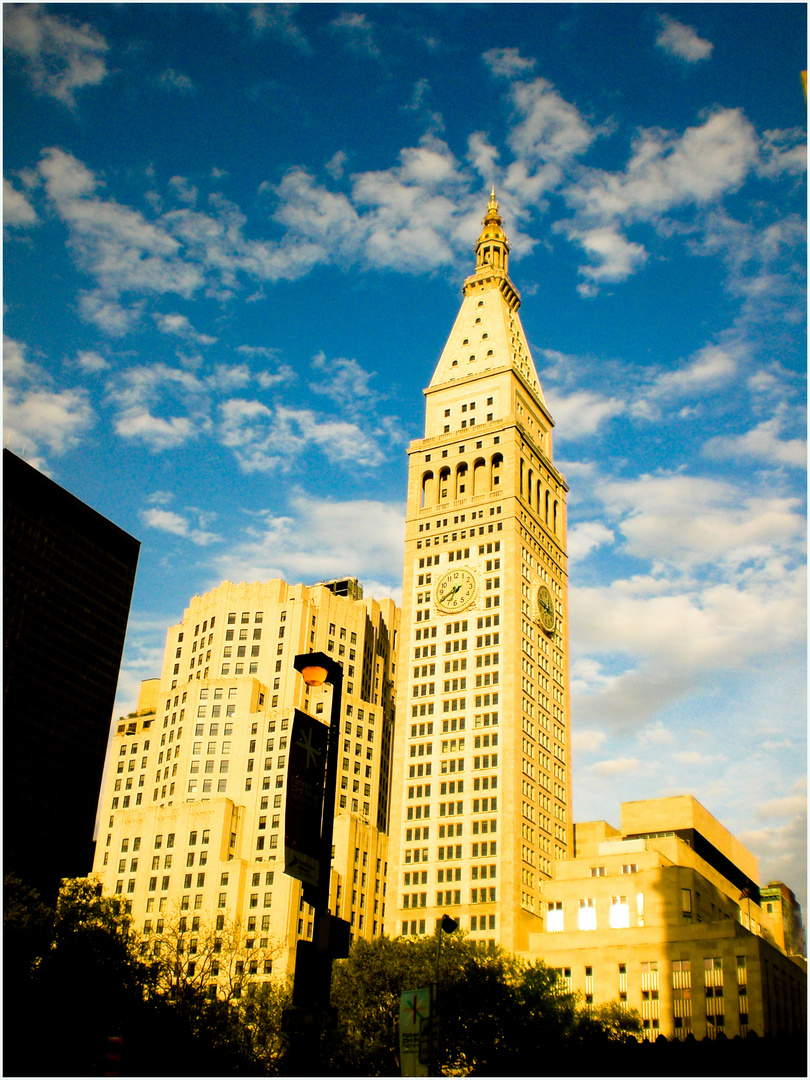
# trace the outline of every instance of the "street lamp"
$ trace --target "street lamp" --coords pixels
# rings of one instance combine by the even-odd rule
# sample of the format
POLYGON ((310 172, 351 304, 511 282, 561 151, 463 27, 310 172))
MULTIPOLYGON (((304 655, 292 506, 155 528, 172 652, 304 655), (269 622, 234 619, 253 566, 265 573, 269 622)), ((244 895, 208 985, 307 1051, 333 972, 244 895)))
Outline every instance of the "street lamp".
POLYGON ((440 956, 443 933, 452 933, 458 928, 459 922, 444 913, 437 923, 437 946, 436 955, 433 1012, 431 1022, 433 1032, 432 1045, 435 1059, 434 1064, 438 1074, 440 1054, 440 1036, 439 987, 440 956))
POLYGON ((288 819, 285 824, 285 870, 303 882, 302 899, 313 907, 313 939, 297 941, 293 994, 293 1008, 285 1011, 281 1021, 294 1039, 293 1054, 307 1076, 316 1073, 318 1034, 335 1018, 330 1003, 332 960, 347 957, 350 940, 350 924, 329 912, 334 819, 343 676, 342 666, 322 652, 296 655, 293 665, 309 687, 333 686, 330 721, 326 733, 318 720, 297 710, 294 726, 301 736, 291 747, 288 765, 288 819), (316 779, 309 779, 309 766, 322 752, 326 734, 326 761, 322 782, 315 767, 316 779), (292 799, 293 803, 299 820, 289 820, 292 799), (293 768, 293 751, 299 752, 298 764, 293 768), (305 834, 303 848, 301 842, 302 829, 305 834), (291 859, 286 861, 289 844, 291 859))

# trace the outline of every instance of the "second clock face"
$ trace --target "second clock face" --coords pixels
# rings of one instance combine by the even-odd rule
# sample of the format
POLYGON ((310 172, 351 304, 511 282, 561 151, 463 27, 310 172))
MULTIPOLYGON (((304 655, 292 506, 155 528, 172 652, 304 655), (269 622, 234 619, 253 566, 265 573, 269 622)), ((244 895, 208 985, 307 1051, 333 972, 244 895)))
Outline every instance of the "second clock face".
POLYGON ((542 627, 549 632, 553 631, 556 623, 556 614, 554 606, 553 598, 548 588, 544 585, 540 585, 537 590, 538 619, 542 627))
POLYGON ((475 598, 477 591, 477 581, 475 575, 469 568, 462 567, 446 571, 437 581, 434 594, 434 599, 437 609, 443 612, 452 613, 459 612, 471 604, 475 598))

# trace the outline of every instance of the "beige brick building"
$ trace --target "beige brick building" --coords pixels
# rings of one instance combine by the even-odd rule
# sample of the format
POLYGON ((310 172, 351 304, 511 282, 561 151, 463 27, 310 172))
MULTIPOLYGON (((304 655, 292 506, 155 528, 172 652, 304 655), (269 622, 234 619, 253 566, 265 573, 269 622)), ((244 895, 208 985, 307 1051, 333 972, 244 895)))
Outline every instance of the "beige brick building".
POLYGON ((241 952, 265 974, 265 949, 278 970, 291 970, 296 940, 312 936, 312 910, 302 902, 300 883, 284 874, 284 811, 288 741, 294 707, 329 720, 331 689, 309 691, 291 664, 296 653, 323 651, 343 664, 345 674, 331 893, 331 908, 350 922, 354 938, 380 934, 384 916, 398 612, 392 600, 363 599, 359 583, 349 579, 310 587, 275 580, 252 584, 226 584, 192 600, 181 622, 168 631, 162 678, 145 682, 138 712, 117 723, 109 754, 94 867, 107 893, 124 895, 145 954, 171 946, 180 925, 187 934, 183 948, 201 948, 201 934, 228 930, 239 938, 241 952))
POLYGON ((541 959, 560 972, 569 988, 593 1006, 615 1000, 641 1014, 645 1038, 727 1035, 798 1033, 805 1031, 806 964, 783 954, 781 927, 761 902, 756 858, 691 796, 623 803, 621 831, 602 821, 575 825, 575 857, 557 865, 555 880, 544 885, 545 931, 532 936, 526 959, 541 959))
POLYGON ((570 850, 570 758, 565 481, 552 462, 552 421, 518 315, 519 295, 508 275, 508 245, 493 192, 476 249, 476 271, 464 282, 462 306, 426 392, 425 437, 410 445, 403 593, 403 621, 394 761, 390 873, 386 933, 430 934, 443 913, 453 915, 475 940, 496 941, 510 949, 526 948, 530 933, 540 927, 540 890, 556 859, 565 859, 570 850))

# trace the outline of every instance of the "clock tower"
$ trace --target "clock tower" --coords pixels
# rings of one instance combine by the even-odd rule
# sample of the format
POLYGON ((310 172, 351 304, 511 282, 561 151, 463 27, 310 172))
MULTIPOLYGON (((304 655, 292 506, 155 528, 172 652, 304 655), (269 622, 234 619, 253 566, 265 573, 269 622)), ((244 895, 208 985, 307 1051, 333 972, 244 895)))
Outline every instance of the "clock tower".
POLYGON ((425 436, 409 446, 409 473, 388 884, 385 927, 389 936, 432 934, 443 914, 451 915, 476 940, 497 942, 514 952, 528 947, 528 934, 544 928, 543 883, 551 877, 553 860, 568 858, 571 849, 569 679, 566 534, 566 482, 552 462, 552 421, 518 315, 520 297, 508 274, 509 247, 493 189, 476 247, 476 271, 464 282, 461 308, 427 390, 425 436))

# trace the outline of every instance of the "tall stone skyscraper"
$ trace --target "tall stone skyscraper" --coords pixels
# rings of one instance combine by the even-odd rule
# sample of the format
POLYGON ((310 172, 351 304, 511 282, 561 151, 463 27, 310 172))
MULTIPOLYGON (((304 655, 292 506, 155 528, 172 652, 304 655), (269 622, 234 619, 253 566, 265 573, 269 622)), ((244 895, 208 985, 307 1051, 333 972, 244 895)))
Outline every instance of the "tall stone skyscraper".
POLYGON ((289 744, 295 707, 329 722, 331 689, 309 689, 292 666, 296 654, 324 651, 344 667, 330 908, 349 922, 353 938, 379 936, 384 918, 391 746, 394 723, 394 677, 399 614, 392 600, 365 599, 355 578, 305 587, 277 579, 254 583, 226 583, 191 601, 180 622, 168 630, 162 676, 144 684, 138 711, 116 723, 110 747, 94 867, 106 893, 123 897, 144 956, 165 956, 173 948, 185 979, 222 993, 238 966, 262 979, 271 973, 262 950, 270 950, 276 975, 292 969, 297 940, 313 937, 312 909, 303 900, 300 882, 284 873, 284 825, 289 744), (214 947, 205 960, 204 935, 209 934, 214 947), (227 942, 237 936, 238 950, 227 942))
POLYGON ((570 855, 570 753, 566 530, 566 482, 552 462, 552 421, 518 315, 520 296, 507 274, 509 246, 493 190, 476 247, 476 271, 464 281, 462 306, 426 392, 425 437, 410 445, 402 620, 394 762, 386 933, 430 934, 444 912, 458 919, 475 940, 495 941, 512 950, 526 949, 530 932, 543 928, 542 884, 551 877, 553 861, 570 855))

